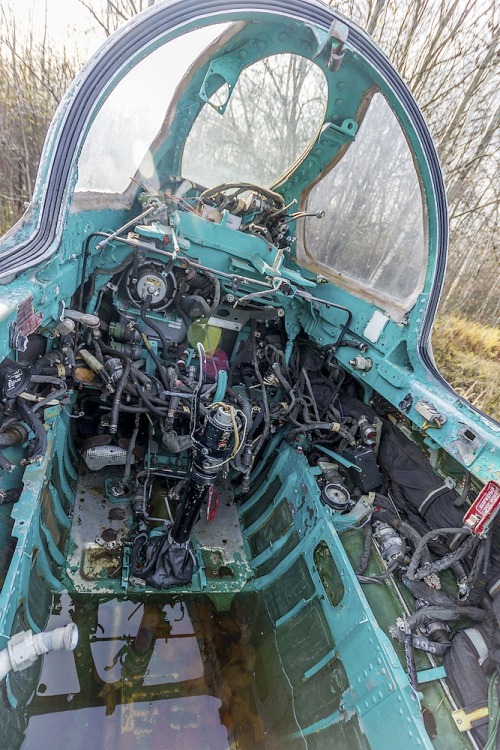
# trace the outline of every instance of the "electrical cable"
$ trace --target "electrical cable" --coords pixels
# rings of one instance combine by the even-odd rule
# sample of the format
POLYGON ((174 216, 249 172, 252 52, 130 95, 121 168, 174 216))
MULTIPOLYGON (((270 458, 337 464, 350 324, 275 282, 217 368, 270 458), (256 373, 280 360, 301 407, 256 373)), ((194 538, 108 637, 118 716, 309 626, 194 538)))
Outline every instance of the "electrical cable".
POLYGON ((443 528, 431 530, 424 535, 420 540, 414 552, 408 568, 407 575, 408 579, 416 578, 417 569, 424 549, 429 541, 441 535, 445 535, 448 536, 453 534, 464 535, 471 535, 471 530, 467 527, 445 527, 443 528))
POLYGON ((26 462, 31 463, 37 461, 46 455, 48 443, 47 433, 39 417, 25 402, 21 397, 16 397, 16 407, 22 420, 28 424, 35 435, 29 446, 26 462))

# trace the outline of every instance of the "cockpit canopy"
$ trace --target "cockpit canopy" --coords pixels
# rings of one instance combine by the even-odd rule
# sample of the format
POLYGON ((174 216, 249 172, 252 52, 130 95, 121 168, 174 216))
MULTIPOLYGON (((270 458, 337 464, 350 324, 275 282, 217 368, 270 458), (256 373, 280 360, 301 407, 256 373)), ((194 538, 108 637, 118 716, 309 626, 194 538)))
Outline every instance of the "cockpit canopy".
POLYGON ((247 183, 278 191, 293 209, 291 226, 296 236, 295 259, 302 267, 376 303, 396 319, 402 319, 425 286, 428 261, 434 254, 429 230, 433 196, 426 193, 426 162, 420 157, 418 137, 393 91, 360 54, 350 47, 346 28, 336 22, 329 33, 314 25, 268 15, 257 20, 203 25, 149 46, 110 82, 88 125, 78 155, 76 184, 70 210, 131 208, 139 193, 165 191, 184 182, 184 191, 247 183))

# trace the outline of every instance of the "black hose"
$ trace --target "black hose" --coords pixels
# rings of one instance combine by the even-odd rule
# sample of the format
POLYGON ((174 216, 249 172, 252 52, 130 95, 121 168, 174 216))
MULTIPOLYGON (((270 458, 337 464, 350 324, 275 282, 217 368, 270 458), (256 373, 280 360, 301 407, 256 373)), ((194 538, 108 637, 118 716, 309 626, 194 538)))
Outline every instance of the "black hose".
POLYGON ((382 574, 378 575, 372 575, 366 576, 362 575, 358 575, 357 578, 360 583, 373 583, 378 584, 384 582, 396 569, 401 563, 401 559, 397 559, 392 561, 392 562, 388 567, 382 574))
POLYGON ((65 347, 65 354, 68 365, 72 368, 76 365, 75 352, 75 338, 69 335, 61 338, 61 347, 65 347))
POLYGON ((412 631, 431 622, 457 620, 462 617, 466 617, 476 622, 482 622, 487 614, 486 610, 471 606, 451 605, 440 606, 438 605, 431 605, 420 608, 409 617, 408 622, 412 631))
POLYGON ((450 568, 451 568, 456 579, 459 581, 463 579, 467 576, 465 569, 460 560, 456 560, 455 562, 451 563, 450 568))
POLYGON ((483 562, 482 573, 485 577, 488 573, 488 570, 490 563, 492 548, 493 533, 491 529, 486 537, 485 544, 481 545, 484 550, 484 557, 483 562))
POLYGON ((28 406, 22 398, 18 397, 16 400, 17 409, 24 422, 26 422, 34 433, 34 438, 28 450, 27 462, 30 463, 38 460, 46 454, 48 443, 47 433, 39 417, 28 406))
MULTIPOLYGON (((478 541, 476 537, 471 537, 455 550, 449 554, 429 564, 424 565, 413 572, 413 577, 417 579, 422 579, 433 573, 438 573, 448 569, 457 563, 472 552, 478 541)), ((460 578, 463 578, 465 574, 462 567, 460 565, 459 574, 460 578)), ((409 576, 410 567, 407 572, 409 576)))
POLYGON ((27 438, 27 431, 21 423, 10 423, 0 434, 0 448, 4 448, 22 444, 27 438))
POLYGON ((454 598, 442 590, 432 588, 422 581, 411 580, 403 576, 402 581, 415 598, 434 606, 448 607, 456 605, 455 604, 454 598))
POLYGON ((368 565, 371 553, 371 548, 373 532, 371 522, 368 522, 365 527, 364 539, 363 546, 363 550, 360 562, 358 567, 355 572, 357 576, 363 575, 368 565))
MULTIPOLYGON (((86 237, 83 248, 83 257, 81 279, 80 287, 79 288, 78 301, 76 305, 76 309, 82 312, 85 312, 84 307, 84 291, 86 271, 87 267, 90 250, 90 241, 96 237, 110 237, 107 233, 99 231, 92 232, 86 237)), ((77 321, 76 332, 78 331, 79 324, 77 321)), ((94 291, 92 287, 91 293, 94 291)), ((93 288, 93 279, 92 281, 92 286, 93 288)), ((88 295, 89 298, 92 295, 88 295)))
POLYGON ((284 391, 290 396, 292 390, 293 390, 292 386, 289 382, 284 376, 281 369, 280 364, 276 362, 271 365, 271 370, 272 368, 274 374, 284 391))
POLYGON ((319 421, 319 414, 316 400, 314 394, 311 382, 307 373, 304 368, 301 373, 305 383, 310 395, 315 416, 316 420, 319 421))
POLYGON ((257 456, 257 452, 266 441, 270 431, 270 413, 266 387, 261 374, 257 358, 256 335, 256 321, 252 320, 251 324, 252 340, 252 359, 255 373, 261 387, 263 407, 264 428, 260 438, 258 447, 253 454, 257 456))
POLYGON ((67 386, 65 381, 60 378, 44 375, 31 375, 30 382, 43 384, 48 383, 52 385, 58 386, 58 389, 53 391, 36 403, 33 407, 33 412, 39 411, 41 409, 50 401, 64 395, 67 391, 67 386))
POLYGON ((104 358, 101 350, 97 341, 95 339, 94 344, 94 350, 96 359, 102 364, 104 364, 104 358))
MULTIPOLYGON (((418 649, 423 650, 436 656, 443 656, 451 646, 451 642, 441 642, 433 641, 419 634, 412 634, 412 643, 413 647, 418 649)), ((391 628, 391 636, 403 643, 406 634, 398 628, 391 628)))
POLYGON ((168 380, 165 373, 164 368, 158 356, 155 352, 146 334, 137 326, 138 329, 141 333, 142 340, 145 345, 147 350, 154 362, 158 371, 158 375, 165 390, 169 390, 170 388, 168 380))
POLYGON ((297 435, 306 432, 318 430, 333 432, 343 437, 352 445, 354 445, 356 441, 352 435, 347 429, 340 427, 337 429, 331 429, 338 423, 322 422, 310 422, 299 427, 291 431, 288 436, 288 440, 293 440, 297 435))
POLYGON ((166 402, 163 402, 163 410, 158 406, 152 403, 146 393, 146 389, 138 382, 136 378, 132 374, 132 379, 134 383, 139 397, 144 403, 150 412, 163 419, 167 414, 167 410, 168 408, 166 402))
POLYGON ((130 478, 130 474, 132 459, 132 455, 136 445, 137 436, 139 431, 139 418, 140 417, 136 416, 134 429, 131 436, 127 449, 125 467, 124 471, 123 482, 127 482, 130 478))
POLYGON ((166 357, 169 345, 167 340, 161 328, 157 325, 155 321, 147 317, 146 313, 152 301, 152 296, 147 294, 140 309, 140 315, 143 322, 150 328, 156 332, 160 339, 162 344, 162 353, 164 358, 166 357))
POLYGON ((147 387, 149 385, 154 384, 156 388, 160 388, 161 384, 155 377, 147 375, 135 365, 132 363, 131 372, 137 379, 141 384, 147 387))
POLYGON ((408 676, 410 684, 414 689, 416 691, 418 691, 418 682, 413 645, 413 640, 411 631, 406 621, 403 633, 403 642, 408 676))
POLYGON ((212 303, 210 307, 210 315, 214 314, 219 306, 221 297, 221 285, 219 279, 215 275, 205 272, 206 276, 211 279, 214 285, 214 295, 212 303))
POLYGON ((57 349, 56 350, 52 350, 38 358, 31 368, 31 377, 36 376, 41 374, 47 368, 51 368, 58 364, 61 364, 63 360, 63 353, 57 349))
MULTIPOLYGON (((37 373, 39 375, 43 376, 47 376, 60 377, 59 372, 60 374, 60 369, 58 366, 54 365, 55 366, 49 366, 41 368, 37 373)), ((43 381, 38 381, 41 382, 43 381)))
POLYGON ((149 409, 144 406, 132 405, 120 404, 120 412, 134 414, 145 414, 149 413, 149 409))
MULTIPOLYGON (((130 358, 126 355, 110 347, 99 341, 99 346, 102 352, 111 356, 115 356, 121 360, 124 364, 123 372, 116 386, 110 418, 110 432, 116 432, 118 421, 118 415, 120 410, 128 413, 146 413, 151 410, 156 413, 155 407, 150 402, 149 398, 144 399, 144 403, 148 402, 147 408, 143 408, 139 406, 132 406, 121 404, 121 397, 124 389, 128 383, 129 379, 133 380, 133 376, 137 377, 137 372, 132 373, 133 364, 130 358)), ((161 374, 165 377, 161 364, 158 359, 157 367, 159 366, 161 374)), ((143 399, 144 390, 140 389, 140 398, 143 399)), ((165 379, 165 388, 168 389, 168 384, 165 379)), ((162 417, 166 415, 162 413, 158 415, 162 417)))
POLYGON ((109 428, 110 433, 117 433, 119 414, 121 403, 121 399, 124 388, 128 381, 130 376, 131 364, 132 364, 130 359, 124 355, 121 355, 125 362, 122 374, 118 382, 115 387, 115 390, 111 412, 109 428))
POLYGON ((5 457, 1 451, 0 452, 0 469, 4 471, 10 472, 14 470, 15 466, 5 457))
POLYGON ((125 392, 137 399, 141 400, 145 392, 148 403, 161 409, 167 409, 168 405, 166 399, 151 395, 146 387, 134 376, 132 367, 130 373, 130 378, 131 382, 125 386, 125 392))
MULTIPOLYGON (((423 536, 408 523, 404 521, 400 521, 395 527, 417 547, 420 543, 423 536)), ((424 565, 431 564, 432 560, 430 553, 426 545, 422 546, 421 560, 424 565)))
POLYGON ((465 595, 458 597, 461 604, 476 605, 488 601, 484 596, 487 579, 487 567, 485 570, 485 565, 487 558, 487 540, 483 540, 479 546, 476 553, 468 577, 467 575, 465 595))
POLYGON ((416 575, 418 566, 424 549, 430 540, 441 535, 448 535, 456 534, 467 535, 472 533, 467 527, 447 527, 439 529, 431 530, 422 536, 414 552, 407 571, 407 578, 425 577, 416 575))

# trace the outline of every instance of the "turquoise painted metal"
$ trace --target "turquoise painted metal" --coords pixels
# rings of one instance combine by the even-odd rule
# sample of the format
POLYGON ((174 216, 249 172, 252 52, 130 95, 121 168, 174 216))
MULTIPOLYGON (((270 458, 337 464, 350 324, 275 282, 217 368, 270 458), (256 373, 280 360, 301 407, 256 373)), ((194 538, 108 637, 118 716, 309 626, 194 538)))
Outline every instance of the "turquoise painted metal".
MULTIPOLYGON (((283 671, 292 706, 276 747, 370 747, 377 750, 402 747, 470 748, 476 740, 457 730, 450 716, 455 704, 443 666, 425 652, 417 655, 417 688, 408 677, 409 663, 399 642, 390 639, 390 623, 412 611, 398 578, 365 588, 352 560, 361 554, 361 528, 375 520, 383 481, 364 488, 365 469, 348 446, 379 451, 381 420, 373 419, 371 443, 360 440, 356 419, 337 410, 324 419, 312 385, 286 381, 303 342, 321 358, 321 375, 347 398, 356 397, 373 415, 379 409, 419 448, 448 490, 479 492, 488 481, 500 484, 500 426, 452 392, 434 368, 428 339, 443 280, 447 239, 446 200, 434 147, 419 110, 398 75, 365 34, 324 5, 309 0, 205 3, 182 1, 156 4, 120 31, 89 61, 61 104, 47 138, 33 200, 25 216, 0 242, 0 299, 3 418, 10 421, 20 400, 44 402, 37 413, 45 435, 45 449, 32 461, 29 452, 37 440, 36 423, 24 420, 26 439, 3 450, 10 468, 1 472, 2 511, 0 532, 9 552, 1 558, 0 649, 22 628, 44 629, 54 595, 65 588, 80 602, 114 598, 154 604, 168 597, 208 597, 218 611, 227 611, 236 597, 259 597, 270 634, 262 648, 283 671), (368 270, 372 234, 350 247, 360 272, 352 269, 335 210, 343 204, 345 215, 369 216, 369 204, 405 194, 398 181, 390 189, 379 181, 396 173, 384 155, 375 187, 367 185, 358 206, 347 205, 359 174, 332 190, 331 175, 364 147, 367 172, 386 143, 399 144, 418 218, 410 241, 419 246, 410 259, 396 211, 384 252, 368 270), (295 110, 283 138, 258 117, 259 97, 237 89, 250 69, 262 97, 269 71, 277 76, 284 64, 318 105, 314 130, 290 153, 286 145, 306 127, 295 110), (190 579, 172 583, 168 592, 141 574, 136 560, 139 541, 164 539, 166 526, 195 562, 190 579), (36 379, 18 390, 11 380, 28 355, 32 373, 39 359, 57 351, 44 374, 47 393, 36 379), (240 110, 254 121, 229 149, 227 133, 209 117, 235 117, 240 110), (134 75, 150 76, 157 71, 158 95, 139 95, 134 75), (440 703, 435 736, 429 736, 421 712, 440 703), (325 502, 328 471, 340 476, 341 496, 325 502), (168 98, 161 86, 165 70, 180 72, 168 98), (148 141, 139 138, 149 116, 155 127, 148 141), (188 514, 193 482, 202 502, 188 514), (200 413, 200 397, 206 376, 213 377, 200 413), (256 351, 272 363, 262 378, 256 351), (214 538, 212 518, 218 517, 225 539, 214 538), (277 170, 270 183, 258 179, 271 166, 277 170), (302 423, 294 401, 306 403, 302 423), (317 227, 332 226, 328 242, 317 227), (325 696, 324 702, 307 700, 308 693, 325 696), (134 369, 133 385, 121 380, 134 369)), ((15 713, 27 707, 26 685, 37 683, 35 673, 9 680, 0 713, 18 747, 25 729, 15 713)), ((288 109, 295 105, 294 87, 284 91, 288 109)), ((380 546, 373 577, 385 570, 380 546)))

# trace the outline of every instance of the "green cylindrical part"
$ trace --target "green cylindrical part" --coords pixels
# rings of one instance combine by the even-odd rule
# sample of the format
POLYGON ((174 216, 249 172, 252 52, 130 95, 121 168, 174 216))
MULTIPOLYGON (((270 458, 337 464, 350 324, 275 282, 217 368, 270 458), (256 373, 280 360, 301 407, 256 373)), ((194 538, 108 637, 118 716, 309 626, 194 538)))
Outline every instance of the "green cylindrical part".
POLYGON ((87 350, 81 349, 79 352, 79 354, 85 363, 93 372, 98 373, 103 369, 103 364, 93 355, 87 350))

